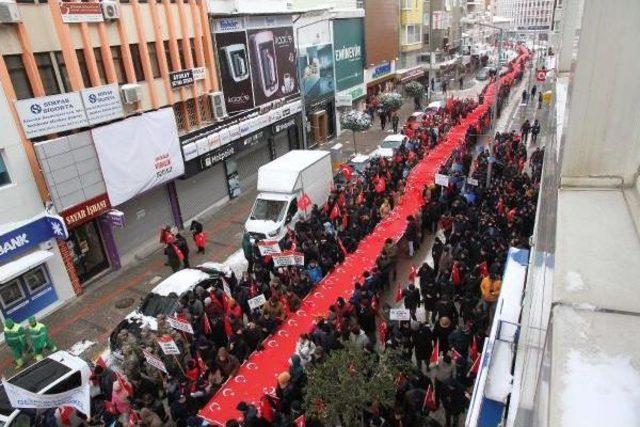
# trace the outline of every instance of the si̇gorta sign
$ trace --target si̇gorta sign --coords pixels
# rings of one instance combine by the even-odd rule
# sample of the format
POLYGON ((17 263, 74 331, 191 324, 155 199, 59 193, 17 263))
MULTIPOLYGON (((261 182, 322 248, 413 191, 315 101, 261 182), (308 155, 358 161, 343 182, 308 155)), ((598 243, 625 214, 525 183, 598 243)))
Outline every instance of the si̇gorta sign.
POLYGON ((102 123, 124 117, 124 111, 117 83, 85 89, 79 92, 71 92, 49 96, 19 100, 15 101, 15 106, 27 139, 102 123))
POLYGON ((68 238, 68 232, 66 227, 62 218, 56 215, 43 214, 34 218, 27 222, 19 224, 18 226, 0 235, 0 262, 1 262, 22 253, 44 241, 54 238, 65 240, 68 238))
POLYGON ((87 416, 91 417, 90 404, 90 395, 88 383, 64 392, 55 394, 42 394, 34 393, 10 383, 6 380, 2 380, 5 392, 11 407, 18 409, 43 409, 56 408, 64 406, 71 406, 87 416))

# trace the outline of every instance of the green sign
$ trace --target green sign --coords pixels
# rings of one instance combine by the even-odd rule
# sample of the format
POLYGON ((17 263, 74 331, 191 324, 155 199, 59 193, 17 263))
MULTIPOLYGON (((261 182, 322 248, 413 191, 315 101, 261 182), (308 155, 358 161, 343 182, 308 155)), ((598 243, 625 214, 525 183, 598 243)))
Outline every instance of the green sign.
POLYGON ((336 90, 341 91, 358 85, 364 83, 364 42, 363 19, 359 18, 351 18, 349 19, 337 19, 333 21, 334 50, 336 90))

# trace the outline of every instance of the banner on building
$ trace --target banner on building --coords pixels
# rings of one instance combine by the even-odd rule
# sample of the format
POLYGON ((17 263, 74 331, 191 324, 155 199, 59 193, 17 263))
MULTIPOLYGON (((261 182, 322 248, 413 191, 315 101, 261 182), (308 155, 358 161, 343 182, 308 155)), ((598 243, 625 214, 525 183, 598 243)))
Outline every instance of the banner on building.
MULTIPOLYGON (((111 84, 85 89, 80 92, 89 124, 94 125, 110 121, 124 117, 124 111, 118 85, 118 83, 111 84)), ((96 3, 78 3, 81 4, 98 4, 96 3)))
POLYGON ((69 405, 88 417, 91 417, 90 404, 90 397, 89 384, 87 383, 67 391, 61 393, 51 394, 40 394, 32 392, 17 386, 5 380, 1 380, 10 405, 15 409, 45 409, 56 408, 69 405))
POLYGON ((99 22, 104 22, 104 17, 102 9, 102 5, 98 2, 60 2, 59 4, 61 16, 64 23, 76 23, 99 22))
POLYGON ((335 71, 336 91, 342 91, 364 83, 364 28, 362 18, 351 18, 349 19, 337 19, 333 21, 335 71))
POLYGON ((296 56, 293 31, 293 27, 287 26, 285 27, 265 28, 255 29, 247 31, 247 36, 251 62, 251 71, 255 104, 257 106, 281 98, 299 93, 297 77, 296 56))
POLYGON ((148 190, 181 176, 184 172, 184 164, 173 109, 167 108, 150 112, 108 125, 96 128, 91 130, 111 204, 117 206, 148 190))
POLYGON ((298 61, 301 78, 301 86, 305 97, 305 101, 308 102, 328 96, 334 92, 333 59, 333 51, 332 46, 329 42, 328 44, 308 46, 304 48, 299 49, 298 61))

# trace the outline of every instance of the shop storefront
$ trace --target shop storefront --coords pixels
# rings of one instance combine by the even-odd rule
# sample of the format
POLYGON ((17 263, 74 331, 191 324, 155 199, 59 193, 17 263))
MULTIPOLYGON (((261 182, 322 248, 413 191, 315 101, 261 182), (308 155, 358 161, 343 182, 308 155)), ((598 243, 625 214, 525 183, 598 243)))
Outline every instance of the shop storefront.
POLYGON ((51 311, 62 302, 71 298, 75 295, 55 240, 65 240, 70 236, 61 217, 44 213, 26 221, 4 225, 0 229, 0 290, 0 312, 2 320, 10 318, 17 322, 22 322, 32 315, 39 316, 51 311))
POLYGON ((121 266, 117 251, 113 250, 115 244, 108 224, 100 218, 111 209, 111 203, 107 194, 91 132, 85 131, 35 144, 36 155, 41 166, 54 206, 64 221, 69 231, 69 237, 66 242, 79 281, 83 285, 110 268, 117 269, 121 266))
MULTIPOLYGON (((60 213, 69 231, 69 238, 66 243, 70 253, 80 282, 84 284, 91 279, 108 270, 111 264, 109 256, 113 251, 107 251, 107 245, 113 246, 113 236, 108 222, 100 217, 109 211, 111 207, 107 194, 104 193, 98 196, 65 210, 60 213), (103 233, 107 238, 103 238, 103 233)), ((119 259, 115 251, 115 259, 113 259, 114 269, 119 269, 119 259)))
MULTIPOLYGON (((109 200, 116 212, 110 211, 93 226, 85 227, 84 242, 89 242, 92 234, 92 242, 97 246, 96 228, 102 237, 102 242, 108 256, 110 250, 106 234, 111 229, 115 243, 114 250, 125 265, 137 255, 145 255, 152 249, 157 248, 157 238, 159 229, 165 225, 181 224, 180 212, 177 208, 174 180, 184 174, 184 166, 173 109, 165 108, 155 111, 146 113, 91 130, 101 170, 109 200)), ((100 256, 96 256, 93 260, 98 268, 100 256)))
POLYGON ((222 126, 213 126, 181 137, 182 150, 185 162, 185 175, 176 182, 177 199, 182 217, 185 222, 201 215, 250 189, 254 186, 258 168, 263 165, 293 149, 302 148, 301 129, 302 125, 300 99, 280 107, 273 109, 263 114, 259 114, 232 121, 222 126))
POLYGON ((396 88, 395 72, 396 68, 396 61, 388 61, 365 70, 365 80, 367 88, 367 96, 375 96, 384 92, 394 91, 396 88))
POLYGON ((314 148, 319 144, 327 141, 335 135, 335 98, 332 96, 329 98, 318 100, 306 104, 305 109, 308 125, 307 129, 307 140, 308 148, 314 148))

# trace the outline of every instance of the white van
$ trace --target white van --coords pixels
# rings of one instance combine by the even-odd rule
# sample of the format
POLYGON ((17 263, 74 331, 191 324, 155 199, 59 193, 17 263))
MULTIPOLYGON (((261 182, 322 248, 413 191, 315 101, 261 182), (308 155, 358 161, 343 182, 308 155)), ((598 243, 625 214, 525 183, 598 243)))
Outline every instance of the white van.
MULTIPOLYGON (((88 383, 91 375, 91 368, 84 360, 65 351, 57 351, 44 359, 26 368, 8 380, 8 382, 31 392, 41 394, 55 394, 67 391, 88 383)), ((0 383, 0 427, 26 427, 35 425, 35 418, 38 414, 38 410, 32 409, 15 409, 11 406, 3 386, 0 383)))
POLYGON ((257 186, 259 192, 249 217, 245 223, 245 233, 249 234, 250 241, 263 240, 273 240, 280 241, 287 234, 287 226, 292 227, 303 214, 298 208, 298 202, 304 193, 310 198, 310 205, 316 204, 320 206, 326 202, 330 193, 333 182, 333 174, 330 155, 329 151, 311 150, 292 150, 279 158, 259 168, 257 186))

